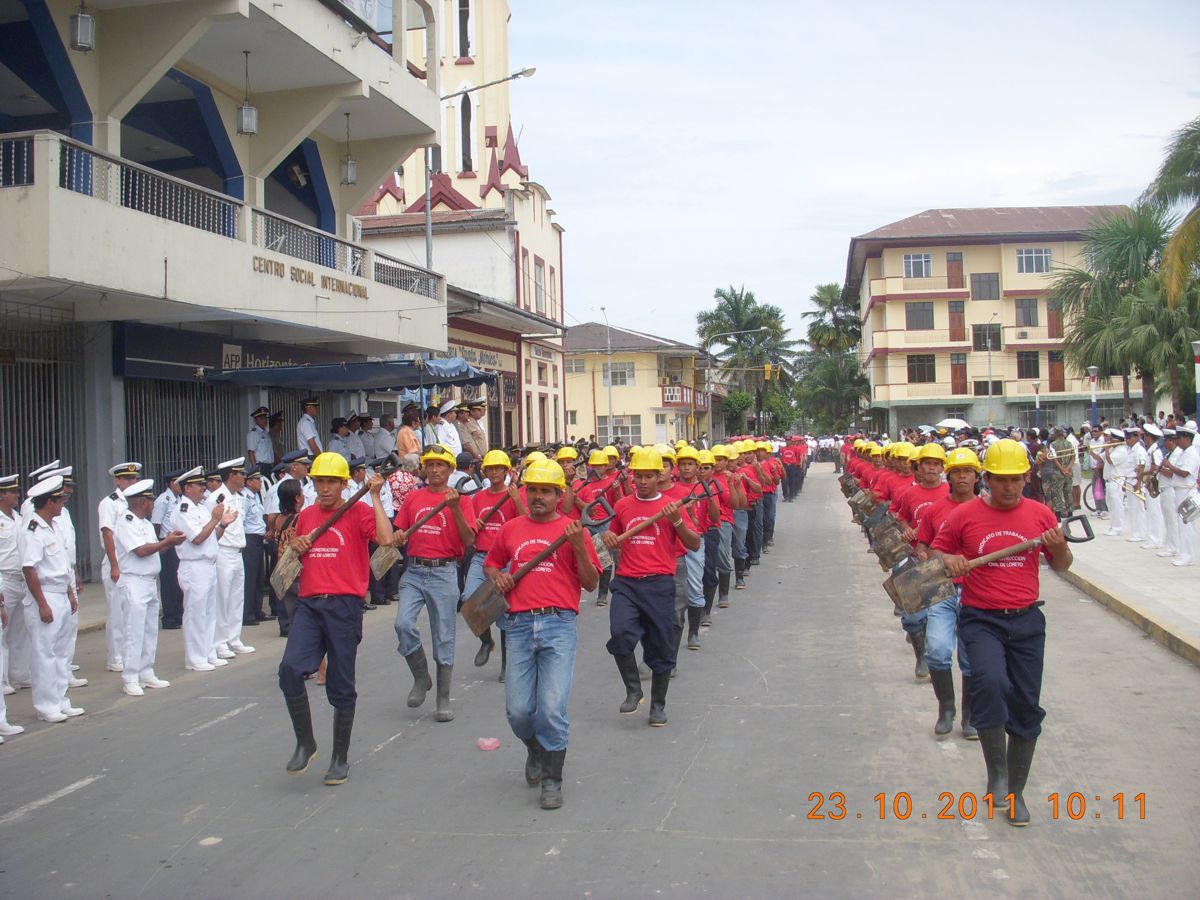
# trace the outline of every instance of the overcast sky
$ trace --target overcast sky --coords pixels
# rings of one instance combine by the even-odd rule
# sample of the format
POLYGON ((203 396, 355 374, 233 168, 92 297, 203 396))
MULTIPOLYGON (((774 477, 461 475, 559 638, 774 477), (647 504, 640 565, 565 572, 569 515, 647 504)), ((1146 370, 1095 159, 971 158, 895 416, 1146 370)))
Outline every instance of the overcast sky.
POLYGON ((691 341, 696 311, 710 307, 714 289, 733 283, 782 308, 798 337, 805 327, 799 316, 816 284, 844 280, 849 237, 930 208, 1114 203, 1133 201, 1154 174, 1171 133, 1200 112, 1200 2, 1042 2, 968 3, 765 0, 511 0, 510 59, 513 68, 537 66, 537 74, 511 85, 514 124, 531 178, 546 186, 565 232, 565 295, 568 324, 597 320, 604 304, 612 324, 691 341))

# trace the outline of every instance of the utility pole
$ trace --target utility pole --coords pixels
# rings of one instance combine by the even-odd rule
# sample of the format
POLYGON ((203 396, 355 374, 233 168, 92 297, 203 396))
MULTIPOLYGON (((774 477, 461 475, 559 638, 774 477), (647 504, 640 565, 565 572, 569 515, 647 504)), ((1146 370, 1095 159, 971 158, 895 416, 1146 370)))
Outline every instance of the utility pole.
POLYGON ((606 323, 606 351, 608 411, 607 420, 608 425, 607 432, 608 439, 604 444, 614 444, 613 398, 612 393, 613 383, 612 360, 611 328, 606 313, 606 307, 600 307, 606 323))

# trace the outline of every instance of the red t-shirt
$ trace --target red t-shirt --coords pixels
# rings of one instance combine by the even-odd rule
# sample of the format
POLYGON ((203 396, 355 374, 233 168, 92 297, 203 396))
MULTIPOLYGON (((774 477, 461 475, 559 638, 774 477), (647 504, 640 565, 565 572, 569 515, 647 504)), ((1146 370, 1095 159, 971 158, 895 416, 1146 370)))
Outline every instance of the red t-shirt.
POLYGON ((745 476, 742 482, 742 486, 747 495, 747 503, 756 502, 761 499, 763 493, 760 482, 760 477, 752 465, 747 464, 740 467, 735 471, 745 476))
MULTIPOLYGON (((499 502, 502 496, 506 498, 496 511, 490 515, 482 528, 476 529, 475 548, 477 552, 486 553, 491 547, 502 526, 508 521, 517 517, 517 508, 505 489, 494 493, 490 491, 481 492, 471 497, 475 509, 474 520, 484 517, 499 502)), ((476 522, 471 521, 472 528, 476 522)))
MULTIPOLYGON (((427 522, 409 538, 406 545, 409 555, 426 558, 461 558, 465 549, 451 512, 448 506, 427 522)), ((444 493, 436 493, 426 487, 407 495, 394 521, 395 527, 405 531, 427 512, 443 501, 444 493)), ((461 511, 466 522, 473 525, 476 514, 470 497, 460 495, 461 511)))
MULTIPOLYGON (((931 547, 935 537, 941 526, 952 512, 961 504, 948 494, 934 503, 925 511, 917 528, 914 544, 920 543, 931 547)), ((956 578, 954 583, 959 584, 963 583, 964 578, 956 578)))
MULTIPOLYGON (((299 581, 299 597, 311 597, 323 594, 344 595, 360 598, 367 593, 369 581, 369 552, 368 543, 376 540, 375 520, 373 508, 360 503, 353 503, 333 526, 326 530, 302 558, 303 564, 299 581)), ((315 504, 304 509, 297 518, 296 533, 302 535, 310 533, 334 514, 338 507, 325 511, 315 504)))
POLYGON ((784 465, 798 465, 801 461, 801 453, 797 445, 788 445, 781 449, 780 458, 784 465))
MULTIPOLYGON (((959 554, 970 560, 1039 536, 1058 524, 1054 512, 1042 503, 1023 497, 1013 510, 997 510, 980 498, 959 505, 948 515, 935 536, 932 548, 942 553, 959 554)), ((1038 547, 1023 553, 989 563, 970 572, 963 584, 963 605, 985 609, 1005 609, 1026 607, 1036 601, 1039 594, 1038 547)))
MULTIPOLYGON (((675 575, 677 558, 685 553, 686 549, 679 540, 668 517, 664 517, 648 528, 623 543, 616 572, 617 576, 641 577, 660 574, 675 575)), ((635 495, 623 498, 616 504, 612 529, 616 534, 620 534, 655 514, 673 500, 669 497, 660 493, 654 499, 642 500, 635 495)))
POLYGON ((918 484, 912 486, 904 491, 900 498, 900 507, 898 511, 900 517, 916 530, 920 525, 922 519, 933 504, 949 495, 949 484, 940 481, 935 487, 928 488, 918 484))
POLYGON ((717 500, 719 508, 719 519, 720 523, 728 522, 733 523, 733 510, 729 479, 726 474, 714 474, 711 478, 714 489, 719 489, 717 500))
MULTIPOLYGON (((575 553, 568 542, 564 542, 554 553, 518 581, 513 591, 507 595, 510 612, 515 613, 543 607, 558 607, 578 612, 581 590, 575 553)), ((540 524, 527 516, 519 516, 506 522, 498 532, 485 560, 485 565, 503 570, 510 565, 514 573, 545 549, 561 535, 571 520, 564 515, 540 524)), ((599 570, 599 560, 590 539, 585 541, 588 558, 599 570)))

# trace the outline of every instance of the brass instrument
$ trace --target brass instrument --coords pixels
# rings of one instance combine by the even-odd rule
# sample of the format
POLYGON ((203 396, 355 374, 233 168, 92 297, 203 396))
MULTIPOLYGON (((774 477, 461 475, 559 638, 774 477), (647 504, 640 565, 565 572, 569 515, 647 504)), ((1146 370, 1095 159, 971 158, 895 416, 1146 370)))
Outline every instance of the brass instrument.
POLYGON ((1144 506, 1148 503, 1146 496, 1143 492, 1133 487, 1132 488, 1122 480, 1121 485, 1123 491, 1133 496, 1142 502, 1144 506))
POLYGON ((1147 495, 1152 499, 1160 497, 1161 489, 1157 473, 1148 476, 1145 481, 1145 490, 1147 495))
POLYGON ((1052 450, 1046 452, 1046 459, 1053 460, 1060 458, 1072 457, 1076 457, 1087 451, 1099 452, 1116 447, 1125 446, 1125 442, 1113 442, 1091 447, 1085 447, 1081 445, 1079 448, 1058 452, 1052 450))

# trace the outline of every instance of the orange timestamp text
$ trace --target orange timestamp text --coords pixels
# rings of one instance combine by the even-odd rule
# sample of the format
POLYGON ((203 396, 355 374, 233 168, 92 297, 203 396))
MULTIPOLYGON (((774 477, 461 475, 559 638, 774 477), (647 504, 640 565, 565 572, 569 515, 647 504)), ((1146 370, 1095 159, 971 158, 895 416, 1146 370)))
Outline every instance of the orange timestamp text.
MULTIPOLYGON (((874 795, 871 806, 865 811, 848 810, 846 794, 839 791, 826 792, 814 791, 808 795, 809 808, 806 818, 813 821, 834 821, 871 819, 904 821, 913 820, 956 821, 990 820, 996 817, 1007 818, 1013 799, 1012 793, 996 798, 990 791, 979 796, 972 792, 939 792, 935 803, 926 811, 917 810, 910 791, 880 792, 874 795)), ((1046 797, 1052 820, 1067 819, 1075 822, 1087 818, 1123 821, 1146 819, 1147 804, 1145 791, 1127 798, 1125 792, 1118 792, 1109 799, 1097 794, 1090 797, 1079 790, 1063 794, 1055 792, 1046 797)))

